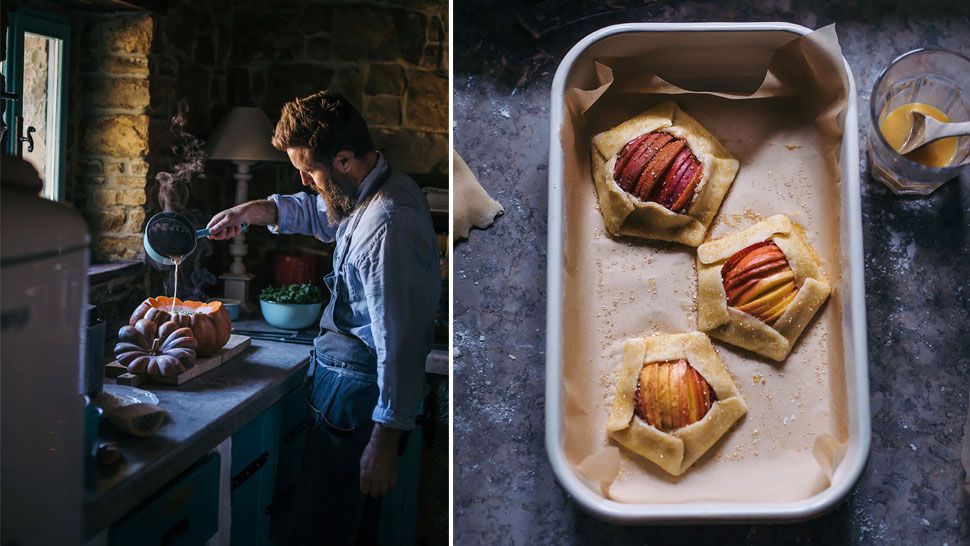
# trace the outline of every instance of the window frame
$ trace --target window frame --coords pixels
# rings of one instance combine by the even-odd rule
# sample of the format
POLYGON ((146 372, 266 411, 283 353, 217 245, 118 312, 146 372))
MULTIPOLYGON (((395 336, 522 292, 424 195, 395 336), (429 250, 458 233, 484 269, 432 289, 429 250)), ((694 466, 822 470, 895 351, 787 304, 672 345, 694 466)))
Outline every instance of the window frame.
POLYGON ((60 40, 60 71, 50 70, 48 84, 51 88, 51 75, 57 78, 53 84, 58 90, 55 115, 48 114, 48 120, 55 119, 58 125, 55 131, 48 127, 46 147, 49 152, 55 149, 58 155, 55 163, 56 175, 54 181, 54 200, 65 201, 66 195, 68 101, 71 35, 69 22, 64 18, 56 15, 30 10, 10 10, 6 40, 5 77, 5 91, 17 95, 17 100, 8 102, 3 121, 8 125, 7 148, 5 152, 12 156, 16 153, 17 140, 21 135, 15 134, 16 126, 15 119, 23 113, 24 34, 29 33, 60 40))

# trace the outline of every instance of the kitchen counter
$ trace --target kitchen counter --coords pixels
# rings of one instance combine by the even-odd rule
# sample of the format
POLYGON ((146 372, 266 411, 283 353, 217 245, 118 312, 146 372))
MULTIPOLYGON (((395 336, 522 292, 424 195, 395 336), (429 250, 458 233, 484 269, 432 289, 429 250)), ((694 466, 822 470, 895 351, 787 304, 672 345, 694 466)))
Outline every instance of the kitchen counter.
MULTIPOLYGON (((178 387, 147 383, 139 387, 158 395, 159 403, 169 414, 167 423, 152 437, 140 439, 122 435, 106 422, 102 427, 98 442, 113 441, 121 448, 125 461, 120 471, 111 475, 101 475, 87 484, 85 495, 85 536, 91 536, 119 519, 193 464, 246 423, 274 404, 302 382, 312 347, 308 345, 253 339, 251 347, 224 364, 178 387)), ((449 373, 447 350, 433 349, 427 358, 426 373, 445 375, 449 373)), ((280 332, 260 320, 240 320, 233 323, 235 329, 280 332)))
POLYGON ((873 439, 866 471, 845 501, 827 515, 798 524, 624 527, 604 523, 581 510, 557 484, 545 454, 544 427, 546 235, 550 88, 559 61, 579 39, 606 25, 634 21, 789 21, 815 29, 835 22, 844 53, 856 76, 861 136, 867 133, 868 94, 879 72, 898 54, 920 47, 944 47, 970 54, 970 8, 967 3, 835 2, 811 6, 795 2, 640 3, 595 1, 559 3, 563 16, 544 19, 551 31, 536 39, 516 19, 539 22, 522 2, 500 1, 486 3, 456 2, 454 20, 455 147, 506 211, 489 230, 473 230, 468 241, 455 247, 454 478, 455 543, 465 544, 711 543, 744 544, 878 544, 882 543, 965 544, 970 542, 970 499, 963 493, 960 454, 970 386, 970 227, 970 180, 952 181, 928 198, 900 199, 867 175, 864 138, 860 143, 870 379, 873 439), (609 12, 621 6, 644 6, 556 27, 569 12, 609 12))
POLYGON ((168 421, 154 436, 141 439, 123 435, 105 422, 102 426, 98 442, 111 441, 118 443, 124 456, 123 469, 110 476, 100 476, 86 487, 84 518, 85 536, 91 536, 113 523, 187 469, 246 423, 257 416, 300 385, 309 361, 309 346, 253 340, 250 348, 217 368, 177 387, 147 383, 138 388, 150 391, 158 396, 160 406, 168 412, 168 421))

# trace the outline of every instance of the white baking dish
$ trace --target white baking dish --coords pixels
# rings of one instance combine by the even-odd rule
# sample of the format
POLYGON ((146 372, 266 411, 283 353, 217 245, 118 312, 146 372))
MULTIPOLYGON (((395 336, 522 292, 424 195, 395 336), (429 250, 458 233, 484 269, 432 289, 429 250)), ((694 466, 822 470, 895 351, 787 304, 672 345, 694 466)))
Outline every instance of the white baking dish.
MULTIPOLYGON (((737 47, 755 44, 763 50, 766 45, 776 48, 796 37, 810 33, 811 29, 788 23, 696 23, 674 24, 634 23, 608 27, 589 35, 569 51, 558 68, 552 87, 549 177, 548 271, 547 288, 546 435, 547 452, 558 481, 581 506, 598 517, 621 523, 746 521, 792 521, 816 516, 832 508, 844 498, 859 478, 867 458, 871 439, 867 360, 858 146, 856 91, 850 67, 843 61, 849 84, 841 152, 841 278, 833 296, 841 299, 848 437, 847 452, 832 477, 831 485, 813 497, 793 502, 698 502, 671 504, 626 504, 607 499, 584 484, 565 455, 563 445, 563 349, 564 187, 564 160, 560 129, 564 115, 564 92, 588 79, 593 56, 611 55, 615 35, 634 33, 692 33, 691 39, 711 48, 722 42, 737 47)), ((691 78, 689 67, 681 76, 691 78)))

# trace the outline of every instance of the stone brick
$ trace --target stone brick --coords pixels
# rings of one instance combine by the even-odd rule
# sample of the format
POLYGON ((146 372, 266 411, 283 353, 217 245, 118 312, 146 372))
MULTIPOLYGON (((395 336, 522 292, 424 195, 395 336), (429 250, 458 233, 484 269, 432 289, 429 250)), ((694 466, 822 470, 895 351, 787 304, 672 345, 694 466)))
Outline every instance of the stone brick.
POLYGON ((123 207, 112 206, 108 208, 94 212, 93 217, 95 228, 100 232, 118 232, 124 224, 126 215, 123 207))
POLYGON ((104 165, 101 159, 94 158, 89 159, 81 159, 78 163, 78 168, 81 173, 95 175, 104 173, 104 165))
POLYGON ((326 5, 309 5, 305 7, 300 19, 299 28, 304 35, 309 36, 323 32, 328 33, 332 30, 334 10, 332 6, 326 5))
POLYGON ((266 78, 269 83, 264 104, 267 112, 279 112, 283 104, 296 98, 309 95, 329 87, 333 76, 333 70, 317 65, 302 63, 272 65, 266 72, 266 78))
POLYGON ((401 121, 401 106, 400 99, 389 97, 375 97, 370 99, 364 115, 369 125, 374 126, 385 126, 396 127, 400 125, 401 121))
POLYGON ((427 44, 425 47, 420 66, 433 70, 437 70, 441 64, 442 48, 441 44, 427 44))
POLYGON ((112 115, 90 119, 81 124, 84 128, 84 150, 92 154, 131 158, 144 156, 148 150, 148 115, 112 115))
POLYGON ((147 79, 121 78, 107 77, 109 78, 97 78, 89 79, 86 86, 86 104, 106 108, 137 110, 141 110, 149 105, 149 83, 147 79))
POLYGON ((387 95, 402 96, 405 90, 406 84, 405 72, 403 68, 395 64, 371 64, 365 91, 368 95, 387 95))
POLYGON ((293 30, 299 21, 298 14, 286 13, 279 10, 267 11, 244 11, 235 11, 234 23, 235 29, 252 29, 252 32, 246 32, 244 39, 237 31, 232 48, 231 57, 233 64, 242 65, 260 60, 293 61, 303 52, 303 40, 301 34, 293 30))
POLYGON ((376 147, 386 155, 391 165, 397 170, 402 172, 423 173, 447 173, 450 162, 447 133, 434 133, 406 130, 393 130, 381 128, 376 128, 371 131, 376 147))
POLYGON ((109 56, 99 60, 99 67, 110 74, 121 75, 147 77, 149 74, 149 66, 147 57, 125 57, 109 56))
POLYGON ((142 160, 136 160, 129 162, 127 171, 134 175, 147 175, 149 171, 149 167, 148 163, 142 160))
POLYGON ((130 15, 112 14, 100 17, 101 21, 91 28, 89 36, 90 44, 96 47, 100 46, 112 53, 125 54, 146 54, 150 51, 153 35, 153 21, 149 15, 130 15))
POLYGON ((232 67, 228 73, 229 83, 227 91, 227 98, 230 104, 245 104, 252 99, 252 92, 251 92, 249 71, 245 68, 232 67))
POLYGON ((310 61, 325 61, 331 59, 331 38, 328 34, 307 38, 305 44, 304 58, 310 61))
POLYGON ((428 35, 427 39, 429 43, 439 43, 445 41, 445 34, 444 25, 440 17, 433 17, 429 19, 428 35))
POLYGON ((410 71, 407 94, 407 104, 405 118, 407 127, 439 132, 448 132, 448 78, 440 76, 433 72, 421 71, 410 71))
POLYGON ((108 207, 119 204, 119 191, 114 189, 87 187, 85 190, 88 196, 88 204, 85 209, 93 212, 103 210, 108 207))
POLYGON ((118 192, 118 203, 124 205, 144 205, 146 202, 146 194, 144 190, 145 189, 135 190, 126 189, 128 190, 122 190, 118 192))
POLYGON ((146 213, 144 207, 129 207, 127 211, 124 231, 130 233, 140 233, 143 231, 146 218, 146 213))
POLYGON ((136 236, 117 237, 109 236, 103 236, 97 239, 94 249, 95 259, 99 261, 133 261, 143 258, 142 236, 136 236))
POLYGON ((89 186, 98 186, 106 184, 106 177, 103 175, 83 175, 83 173, 80 177, 80 181, 82 185, 89 186))
POLYGON ((120 176, 113 179, 113 181, 116 185, 128 188, 140 189, 144 190, 147 183, 145 176, 120 176))
POLYGON ((427 16, 423 14, 400 9, 390 9, 371 6, 353 5, 342 5, 337 8, 333 29, 333 43, 340 46, 334 48, 334 56, 342 60, 357 61, 363 58, 374 60, 393 60, 402 59, 413 64, 418 64, 421 59, 422 50, 426 40, 427 16))
POLYGON ((361 108, 363 104, 363 91, 366 80, 364 69, 362 66, 356 65, 349 68, 342 69, 333 83, 330 88, 333 91, 342 94, 348 98, 357 108, 361 108))

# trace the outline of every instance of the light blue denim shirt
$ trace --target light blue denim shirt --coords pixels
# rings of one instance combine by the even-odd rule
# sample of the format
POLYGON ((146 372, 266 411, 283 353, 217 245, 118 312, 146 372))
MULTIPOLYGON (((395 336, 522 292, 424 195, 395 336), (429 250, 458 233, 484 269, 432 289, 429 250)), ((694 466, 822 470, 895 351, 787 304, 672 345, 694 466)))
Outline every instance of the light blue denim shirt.
POLYGON ((268 226, 272 233, 311 235, 324 242, 336 242, 333 258, 334 272, 325 279, 332 295, 321 322, 324 329, 316 344, 318 349, 327 336, 327 328, 338 330, 341 335, 329 338, 351 339, 353 343, 327 343, 329 353, 328 357, 368 370, 374 367, 380 394, 371 420, 396 429, 411 430, 423 395, 426 359, 433 343, 433 321, 440 294, 440 276, 436 239, 427 200, 415 181, 406 175, 392 171, 381 154, 376 165, 359 186, 357 209, 333 227, 328 224, 326 206, 321 196, 304 193, 269 196, 277 205, 277 224, 268 226), (367 350, 354 350, 358 339, 367 350))

